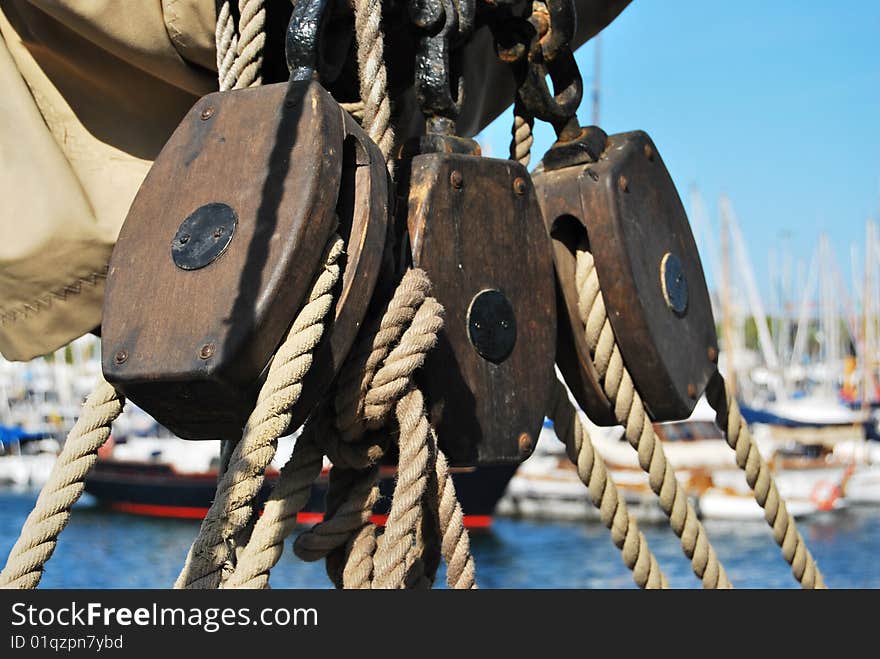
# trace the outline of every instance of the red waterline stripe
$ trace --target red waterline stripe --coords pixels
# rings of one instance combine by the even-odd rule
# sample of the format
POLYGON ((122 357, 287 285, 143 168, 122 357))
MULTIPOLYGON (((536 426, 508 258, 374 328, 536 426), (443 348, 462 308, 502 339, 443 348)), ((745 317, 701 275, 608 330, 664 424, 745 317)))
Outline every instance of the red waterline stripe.
MULTIPOLYGON (((205 507, 192 507, 124 502, 111 502, 110 509, 133 514, 170 518, 193 519, 203 519, 209 510, 205 507)), ((492 517, 488 515, 464 515, 464 521, 466 528, 487 528, 491 526, 492 517)), ((303 524, 315 524, 323 521, 323 513, 317 512, 299 512, 296 521, 303 524)), ((376 525, 384 526, 387 521, 387 515, 377 515, 371 515, 371 521, 376 525)))
POLYGON ((199 507, 171 506, 134 503, 128 502, 111 502, 110 508, 117 511, 141 515, 164 517, 192 519, 203 519, 209 508, 199 507))

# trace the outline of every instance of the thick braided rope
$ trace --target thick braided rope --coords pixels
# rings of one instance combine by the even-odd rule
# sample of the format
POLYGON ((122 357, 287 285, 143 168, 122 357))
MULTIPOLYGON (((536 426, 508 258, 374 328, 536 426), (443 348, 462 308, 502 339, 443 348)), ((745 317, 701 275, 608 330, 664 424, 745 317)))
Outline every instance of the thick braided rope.
POLYGON ((367 426, 365 419, 365 400, 377 371, 388 357, 394 347, 399 344, 404 333, 415 317, 416 313, 430 294, 431 284, 427 274, 419 269, 411 269, 404 275, 376 325, 367 329, 348 358, 347 363, 340 376, 334 403, 337 417, 336 424, 347 442, 355 441, 362 436, 367 426))
MULTIPOLYGON (((294 546, 296 553, 306 561, 328 556, 328 570, 335 583, 342 583, 358 574, 356 586, 369 586, 376 543, 366 538, 363 530, 372 530, 369 518, 378 494, 376 486, 377 468, 372 465, 366 472, 335 466, 332 472, 326 520, 300 536, 294 546), (331 568, 328 554, 347 543, 355 552, 354 559, 346 561, 342 569, 331 568)), ((300 446, 327 443, 311 432, 315 425, 311 422, 297 443, 297 447, 251 536, 251 540, 238 558, 238 564, 224 587, 267 587, 270 570, 280 557, 284 540, 294 528, 296 514, 308 499, 308 489, 317 473, 298 471, 291 466, 299 462, 300 446)), ((411 292, 428 290, 424 283, 427 279, 423 272, 415 271, 405 276, 396 293, 397 303, 390 303, 384 315, 386 330, 391 318, 403 319, 407 328, 397 345, 386 354, 374 376, 382 390, 396 396, 394 385, 402 376, 410 381, 413 372, 424 363, 424 354, 436 343, 436 334, 442 326, 442 308, 433 299, 422 296, 416 314, 400 313, 402 299, 411 299, 411 292), (409 372, 401 375, 401 368, 409 372)), ((416 457, 433 448, 418 436, 419 429, 428 425, 422 405, 420 418, 413 433, 401 426, 401 464, 410 466, 400 474, 394 498, 400 501, 396 515, 393 505, 385 532, 411 538, 419 536, 419 516, 413 514, 413 498, 420 507, 424 491, 421 486, 421 496, 413 497, 412 492, 417 491, 428 467, 410 459, 403 446, 414 445, 416 457)), ((398 579, 398 587, 413 577, 414 567, 419 566, 420 552, 415 548, 419 543, 411 541, 409 553, 394 555, 403 568, 388 580, 398 579)), ((333 431, 326 422, 317 435, 321 437, 333 431)), ((373 345, 378 335, 386 336, 381 323, 374 333, 373 345)), ((458 555, 468 558, 470 553, 459 548, 458 555)), ((363 365, 370 360, 356 359, 354 364, 363 365)), ((317 448, 310 448, 314 456, 321 456, 317 448)), ((396 405, 400 408, 404 403, 405 395, 396 405)), ((459 538, 464 531, 449 534, 459 538)), ((388 414, 383 407, 377 414, 388 414)), ((326 415, 318 412, 317 417, 323 419, 326 415)), ((404 546, 402 539, 395 547, 404 546)))
POLYGON ((362 123, 364 118, 364 103, 361 101, 356 101, 352 102, 343 102, 338 104, 356 120, 360 123, 362 123))
POLYGON ((650 486, 657 495, 675 533, 680 538, 683 551, 690 560, 695 574, 702 579, 704 588, 728 588, 732 587, 704 529, 669 463, 624 362, 607 315, 592 254, 579 248, 576 253, 576 279, 580 317, 585 327, 585 337, 605 393, 613 405, 618 422, 625 427, 625 437, 637 451, 640 466, 648 473, 650 486))
POLYGON ((262 84, 262 76, 261 71, 266 37, 265 32, 265 0, 239 0, 239 24, 236 32, 229 0, 224 0, 218 8, 215 35, 216 58, 220 91, 258 86, 262 84))
POLYGON ((265 0, 239 0, 239 19, 238 40, 236 46, 236 58, 231 70, 235 80, 234 89, 260 86, 262 82, 262 72, 263 52, 266 40, 265 27, 266 10, 264 6, 265 0))
MULTIPOLYGON (((357 351, 347 370, 358 372, 361 376, 347 378, 347 396, 336 396, 341 409, 360 410, 360 415, 368 415, 374 427, 384 424, 393 405, 399 424, 399 470, 391 509, 383 536, 378 542, 373 564, 378 567, 372 585, 385 588, 402 586, 411 575, 418 559, 414 541, 420 523, 428 476, 430 450, 428 434, 429 427, 420 391, 412 387, 412 374, 423 365, 426 354, 436 344, 437 334, 442 327, 442 307, 432 298, 426 297, 431 285, 423 271, 411 270, 403 278, 387 308, 378 327, 367 335, 362 343, 371 347, 357 351), (360 393, 365 387, 366 391, 360 403, 360 393)), ((371 491, 374 479, 367 477, 361 481, 363 488, 348 488, 347 501, 340 509, 347 514, 340 516, 338 512, 299 537, 294 550, 305 560, 314 560, 343 545, 367 524, 373 504, 365 495, 371 491)), ((351 417, 351 413, 340 416, 338 423, 351 417)), ((366 557, 360 556, 357 561, 362 564, 366 557)))
MULTIPOLYGON (((337 450, 350 446, 362 438, 367 428, 367 421, 364 417, 365 399, 377 370, 390 355, 430 293, 431 283, 424 270, 414 269, 407 271, 396 288, 384 311, 373 324, 364 328, 363 334, 350 354, 339 378, 334 402, 336 414, 336 425, 342 442, 337 450)), ((376 550, 376 527, 369 521, 374 501, 365 497, 362 490, 342 487, 348 490, 339 496, 348 497, 348 505, 355 510, 360 505, 361 516, 347 516, 341 521, 349 523, 348 537, 339 548, 327 553, 327 570, 336 585, 352 589, 367 589, 372 587, 373 569, 373 556, 376 550)), ((315 556, 306 554, 303 549, 309 535, 323 535, 323 526, 331 521, 326 520, 300 536, 294 548, 301 558, 314 560, 315 556)), ((330 457, 343 457, 350 466, 364 468, 378 461, 383 452, 375 451, 366 464, 355 464, 350 455, 330 457)), ((337 480, 330 483, 332 491, 341 482, 337 480)), ((374 427, 378 424, 373 421, 370 425, 374 427)), ((335 540, 341 537, 334 533, 335 540)))
POLYGON ((436 461, 436 473, 439 501, 439 513, 442 555, 447 564, 447 586, 452 589, 476 589, 475 566, 473 557, 470 550, 469 539, 464 523, 463 511, 456 495, 453 480, 448 472, 448 465, 444 454, 438 450, 436 461))
MULTIPOLYGON (((336 588, 368 589, 372 587, 373 556, 376 548, 376 529, 371 520, 373 508, 380 496, 378 484, 378 470, 345 470, 335 467, 333 468, 344 473, 348 479, 362 478, 371 483, 369 488, 352 486, 347 490, 343 487, 338 487, 338 498, 342 499, 332 514, 336 516, 339 508, 344 505, 359 512, 357 517, 359 524, 354 526, 354 530, 348 532, 343 544, 327 553, 325 564, 327 573, 336 588), (356 557, 352 556, 352 552, 356 552, 356 557)), ((328 501, 331 494, 328 490, 328 501)), ((330 510, 328 502, 328 515, 330 510)))
POLYGON ((512 140, 510 146, 510 159, 514 160, 525 166, 529 165, 531 157, 531 148, 534 142, 533 131, 534 119, 518 112, 515 110, 514 121, 512 127, 512 140))
POLYGON ((291 457, 282 469, 277 482, 271 493, 255 526, 248 543, 242 549, 233 572, 222 585, 223 588, 267 589, 270 572, 282 555, 284 542, 296 526, 298 513, 304 508, 308 501, 312 485, 321 473, 324 454, 317 447, 313 433, 319 430, 319 424, 311 421, 297 440, 291 457))
POLYGON ((5 567, 0 575, 0 588, 32 589, 37 587, 45 564, 53 554, 59 536, 69 521, 71 508, 83 492, 85 479, 97 460, 97 451, 110 436, 112 423, 122 412, 124 400, 102 376, 88 397, 78 420, 70 432, 32 511, 26 520, 19 537, 9 554, 5 567))
POLYGON ((219 5, 216 24, 215 37, 216 59, 219 87, 219 91, 227 91, 233 88, 236 83, 231 70, 236 58, 237 38, 234 19, 231 12, 229 1, 226 0, 219 5))
MULTIPOLYGON (((336 395, 337 425, 349 444, 359 439, 367 427, 380 428, 394 407, 400 425, 401 467, 383 543, 383 556, 395 551, 398 566, 389 577, 381 572, 374 576, 375 528, 368 522, 374 500, 368 496, 367 479, 362 488, 349 488, 344 509, 347 513, 339 519, 334 516, 301 535, 295 545, 295 552, 304 560, 314 560, 322 555, 328 556, 328 571, 336 584, 340 571, 342 585, 347 588, 360 588, 398 586, 412 579, 422 547, 414 538, 421 533, 419 523, 427 480, 437 481, 438 516, 445 556, 450 564, 447 580, 461 588, 473 586, 473 560, 470 554, 468 538, 452 480, 446 477, 446 464, 426 417, 420 392, 411 391, 412 375, 423 365, 426 354, 433 346, 442 324, 442 308, 429 296, 431 283, 423 271, 410 269, 401 280, 378 323, 366 330, 343 370, 336 395), (333 556, 330 551, 344 546, 345 557, 333 556)), ((426 571, 434 574, 430 562, 426 571)))
POLYGON ((419 307, 415 315, 398 343, 383 361, 381 366, 376 372, 364 399, 364 415, 369 421, 380 424, 385 420, 396 404, 407 396, 412 384, 413 373, 422 367, 429 351, 436 345, 438 333, 442 327, 442 306, 433 298, 427 297, 419 307))
POLYGON ((375 465, 363 470, 350 469, 335 465, 331 470, 328 488, 325 520, 300 535, 294 543, 294 551, 299 558, 306 561, 315 561, 326 557, 329 553, 345 544, 351 536, 353 532, 370 523, 372 509, 378 498, 377 480, 379 467, 375 465))
MULTIPOLYGON (((429 427, 429 450, 435 454, 435 485, 437 489, 437 502, 441 542, 441 554, 447 565, 446 575, 447 585, 450 589, 476 589, 475 566, 470 549, 468 533, 464 525, 463 511, 456 495, 453 480, 449 477, 447 461, 442 452, 436 450, 436 439, 433 429, 429 427)), ((355 489, 352 497, 346 502, 352 510, 357 510, 360 504, 360 517, 352 515, 349 519, 355 522, 345 545, 345 555, 339 562, 343 564, 341 580, 335 577, 340 568, 337 564, 327 567, 334 581, 346 589, 368 589, 373 587, 373 558, 377 547, 375 527, 368 521, 378 493, 375 484, 368 497, 363 495, 363 489, 355 489)), ((297 546, 297 554, 302 558, 306 558, 305 553, 297 546)), ((426 569, 431 575, 435 570, 430 568, 426 569)))
POLYGON ((613 543, 620 550, 625 565, 632 571, 635 583, 642 589, 659 589, 668 587, 667 580, 649 547, 643 533, 638 528, 635 518, 629 515, 626 504, 609 475, 603 457, 595 451, 587 430, 576 409, 570 400, 563 384, 557 380, 555 384, 549 417, 553 421, 558 436, 565 444, 568 456, 576 466, 579 477, 587 488, 591 500, 599 511, 602 521, 610 531, 613 543))
POLYGON ((343 240, 335 234, 325 250, 323 266, 314 283, 306 303, 298 314, 271 363, 266 381, 261 387, 255 408, 248 420, 241 439, 235 447, 229 465, 218 486, 216 497, 203 522, 198 536, 191 548, 184 567, 175 584, 176 588, 217 588, 221 578, 221 569, 229 554, 227 542, 243 529, 253 514, 252 503, 264 483, 265 470, 275 455, 278 439, 287 429, 291 419, 291 410, 301 394, 303 380, 313 362, 313 353, 325 331, 324 321, 333 307, 333 290, 339 280, 341 269, 339 261, 343 253, 343 240))
POLYGON ((728 393, 723 377, 718 373, 712 378, 707 389, 707 399, 717 413, 716 423, 725 433, 727 442, 735 451, 737 464, 745 473, 748 485, 752 488, 756 501, 764 510, 765 518, 772 529, 775 540, 781 548, 783 556, 790 565, 794 576, 803 588, 822 589, 826 587, 820 572, 778 490, 768 467, 759 452, 748 427, 741 415, 736 399, 728 393))
POLYGON ((394 136, 391 124, 391 112, 390 99, 387 88, 387 74, 384 59, 384 36, 381 29, 382 13, 382 0, 354 0, 355 30, 359 71, 360 95, 363 102, 363 117, 362 124, 369 137, 376 143, 387 162, 390 170, 393 161, 390 157, 394 143, 394 136))
POLYGON ((397 481, 385 531, 378 539, 373 561, 374 572, 373 587, 386 589, 403 587, 418 557, 416 537, 423 513, 422 503, 427 488, 429 460, 428 438, 429 424, 425 414, 422 393, 416 388, 411 388, 397 403, 395 410, 400 430, 399 450, 400 454, 397 481))

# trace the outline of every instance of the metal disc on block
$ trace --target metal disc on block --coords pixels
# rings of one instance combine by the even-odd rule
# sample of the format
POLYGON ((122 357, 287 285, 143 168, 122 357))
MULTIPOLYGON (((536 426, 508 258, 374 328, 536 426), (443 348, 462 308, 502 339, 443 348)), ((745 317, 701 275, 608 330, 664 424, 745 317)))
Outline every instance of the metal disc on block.
MULTIPOLYGON (((312 367, 313 386, 326 386, 335 375, 363 317, 376 280, 386 229, 387 182, 383 168, 381 177, 374 177, 377 152, 362 133, 346 124, 342 110, 320 85, 308 80, 207 95, 196 103, 163 148, 134 200, 111 257, 102 322, 103 372, 121 392, 182 438, 237 438, 254 404, 267 364, 302 305, 322 264, 324 249, 337 224, 346 242, 345 270, 331 338, 321 344, 312 367), (340 194, 346 179, 352 190, 340 194)), ((304 403, 294 410, 301 420, 305 416, 304 403)), ((300 402, 314 399, 310 387, 300 402)))
POLYGON ((412 159, 407 223, 414 267, 424 268, 432 280, 433 294, 445 308, 444 325, 436 348, 429 353, 421 379, 441 446, 454 466, 517 463, 532 453, 541 428, 554 372, 556 322, 550 244, 531 181, 525 168, 512 161, 453 154, 424 154, 412 159))
MULTIPOLYGON (((596 162, 583 166, 541 173, 535 177, 554 247, 561 297, 570 317, 568 339, 582 366, 584 353, 590 361, 577 308, 577 294, 574 283, 574 250, 579 241, 587 245, 594 258, 606 308, 625 362, 653 421, 663 421, 687 418, 716 368, 717 340, 710 300, 700 260, 685 212, 673 182, 652 140, 642 131, 609 136, 607 147, 596 162)), ((578 372, 566 377, 580 403, 597 423, 615 423, 608 401, 595 396, 598 384, 592 362, 587 369, 560 362, 560 369, 578 372)))

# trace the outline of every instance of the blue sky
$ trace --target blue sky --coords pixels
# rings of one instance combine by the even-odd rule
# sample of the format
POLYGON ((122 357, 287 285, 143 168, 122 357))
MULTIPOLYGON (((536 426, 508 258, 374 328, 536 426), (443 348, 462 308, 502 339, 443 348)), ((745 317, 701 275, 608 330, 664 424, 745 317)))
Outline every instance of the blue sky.
MULTIPOLYGON (((712 224, 717 227, 719 194, 730 197, 745 237, 765 305, 772 308, 768 262, 771 249, 780 254, 785 244, 794 263, 801 259, 806 267, 821 232, 828 233, 845 283, 851 282, 850 253, 853 242, 863 251, 866 219, 880 214, 880 0, 842 0, 838 2, 811 0, 634 0, 602 34, 602 90, 600 124, 609 134, 643 128, 653 137, 690 213, 688 190, 693 183, 701 190, 712 224)), ((488 155, 506 157, 511 118, 509 110, 478 137, 488 155)), ((579 116, 583 124, 591 123, 589 92, 593 74, 593 42, 588 43, 575 53, 586 85, 579 116)), ((552 129, 543 124, 536 130, 533 164, 553 141, 552 129)))

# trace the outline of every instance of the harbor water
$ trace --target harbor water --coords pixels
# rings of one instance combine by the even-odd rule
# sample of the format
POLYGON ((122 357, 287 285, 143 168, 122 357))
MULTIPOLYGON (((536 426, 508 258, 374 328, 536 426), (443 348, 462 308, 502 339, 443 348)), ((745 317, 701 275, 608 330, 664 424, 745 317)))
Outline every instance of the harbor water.
MULTIPOLYGON (((197 521, 146 518, 108 511, 95 507, 86 494, 78 505, 43 576, 41 588, 167 588, 172 584, 199 526, 197 521)), ((598 523, 536 522, 497 517, 490 529, 470 533, 479 585, 484 588, 635 588, 633 581, 605 527, 598 523)), ((799 528, 831 588, 880 588, 880 507, 852 507, 799 521, 799 528)), ((705 528, 734 585, 741 588, 797 588, 767 525, 762 522, 725 522, 706 520, 705 528)), ((642 528, 673 588, 696 588, 700 586, 680 548, 678 540, 666 524, 642 524, 642 528)), ((322 562, 306 564, 293 555, 289 540, 282 559, 272 573, 271 584, 274 588, 330 588, 322 562)), ((4 561, 36 499, 36 492, 0 491, 0 556, 4 561)))

